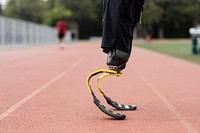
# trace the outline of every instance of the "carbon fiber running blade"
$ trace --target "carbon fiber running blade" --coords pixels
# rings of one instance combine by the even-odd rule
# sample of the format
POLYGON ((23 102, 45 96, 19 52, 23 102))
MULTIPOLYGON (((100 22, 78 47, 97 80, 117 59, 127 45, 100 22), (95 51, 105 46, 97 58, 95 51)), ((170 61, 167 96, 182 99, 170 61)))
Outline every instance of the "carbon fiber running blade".
POLYGON ((118 113, 115 113, 108 109, 103 105, 102 105, 98 99, 95 99, 94 102, 101 111, 106 114, 118 120, 124 120, 126 117, 126 115, 118 113))
POLYGON ((92 91, 92 95, 94 100, 95 105, 104 113, 118 120, 124 120, 126 117, 126 115, 118 113, 114 113, 114 112, 108 109, 103 105, 101 103, 96 97, 94 93, 92 91))
MULTIPOLYGON (((86 84, 90 93, 91 93, 95 104, 102 112, 118 120, 124 120, 126 117, 126 115, 118 113, 114 113, 114 112, 108 109, 102 104, 101 103, 96 97, 94 93, 90 84, 89 83, 92 77, 96 76, 98 74, 103 73, 107 73, 112 74, 116 76, 120 76, 122 74, 120 73, 116 73, 118 72, 111 70, 102 69, 95 71, 91 73, 90 74, 87 78, 86 80, 86 84)), ((103 93, 100 89, 100 92, 102 92, 101 94, 104 95, 103 93)))

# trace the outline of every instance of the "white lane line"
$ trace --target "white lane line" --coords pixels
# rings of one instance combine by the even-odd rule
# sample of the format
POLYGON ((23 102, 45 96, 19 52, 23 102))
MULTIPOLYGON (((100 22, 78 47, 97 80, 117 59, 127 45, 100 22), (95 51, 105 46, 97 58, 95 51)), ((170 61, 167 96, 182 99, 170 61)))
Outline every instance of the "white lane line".
POLYGON ((141 78, 154 92, 161 100, 170 111, 180 122, 185 128, 189 133, 198 133, 198 131, 194 129, 191 125, 186 119, 186 118, 183 117, 180 112, 178 112, 174 106, 160 93, 156 87, 154 87, 152 83, 144 77, 142 73, 137 69, 136 68, 134 64, 131 64, 132 67, 135 71, 141 78))
POLYGON ((40 93, 40 92, 44 90, 52 84, 61 78, 66 74, 71 71, 76 67, 82 62, 86 59, 87 56, 85 56, 78 61, 72 65, 65 71, 60 74, 45 84, 39 88, 38 89, 27 96, 25 97, 17 103, 9 108, 9 109, 4 112, 5 113, 0 114, 0 121, 7 117, 12 113, 22 106, 24 105, 22 104, 24 104, 30 100, 35 96, 40 93))

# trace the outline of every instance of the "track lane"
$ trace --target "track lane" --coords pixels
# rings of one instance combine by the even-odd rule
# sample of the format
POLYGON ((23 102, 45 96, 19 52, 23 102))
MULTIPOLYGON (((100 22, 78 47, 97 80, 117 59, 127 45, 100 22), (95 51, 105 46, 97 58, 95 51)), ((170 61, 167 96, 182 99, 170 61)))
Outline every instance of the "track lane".
MULTIPOLYGON (((25 58, 21 55, 27 56, 27 54, 21 54, 19 52, 19 58, 21 61, 28 62, 21 65, 7 69, 1 72, 0 83, 0 112, 4 111, 18 101, 19 101, 25 96, 29 94, 35 90, 35 88, 38 88, 47 82, 54 77, 68 68, 72 64, 68 63, 62 64, 64 62, 68 61, 72 63, 74 62, 73 56, 77 54, 77 55, 81 56, 81 55, 73 51, 74 50, 70 51, 71 46, 69 44, 68 49, 69 51, 60 51, 60 50, 57 46, 53 46, 47 47, 42 50, 39 46, 38 48, 40 50, 40 57, 36 59, 29 61, 29 58, 25 58), (43 52, 51 50, 53 51, 47 53, 44 57, 43 52), (66 58, 61 58, 64 57, 66 58)), ((12 52, 10 57, 9 55, 8 57, 12 58, 12 52)), ((33 50, 36 51, 38 54, 38 50, 33 50)), ((35 55, 34 51, 33 53, 31 54, 35 55)), ((28 52, 24 52, 22 53, 26 53, 28 52)), ((79 51, 78 49, 77 52, 79 51)))

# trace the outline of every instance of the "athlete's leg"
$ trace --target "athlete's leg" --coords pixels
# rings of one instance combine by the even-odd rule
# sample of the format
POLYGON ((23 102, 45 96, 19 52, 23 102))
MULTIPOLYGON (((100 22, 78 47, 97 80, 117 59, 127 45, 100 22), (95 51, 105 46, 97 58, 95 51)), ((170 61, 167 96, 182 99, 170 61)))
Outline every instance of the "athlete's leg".
POLYGON ((64 38, 65 34, 61 33, 59 33, 58 38, 59 36, 59 41, 60 49, 64 49, 65 47, 64 38))
POLYGON ((102 4, 103 14, 102 12, 103 18, 103 36, 102 43, 101 47, 102 47, 104 52, 108 54, 107 61, 107 65, 108 65, 110 69, 115 69, 119 71, 120 71, 125 68, 126 64, 129 59, 131 52, 132 46, 133 32, 134 28, 138 21, 140 17, 140 14, 142 10, 143 2, 142 0, 102 0, 102 4), (141 3, 138 2, 140 1, 141 3))

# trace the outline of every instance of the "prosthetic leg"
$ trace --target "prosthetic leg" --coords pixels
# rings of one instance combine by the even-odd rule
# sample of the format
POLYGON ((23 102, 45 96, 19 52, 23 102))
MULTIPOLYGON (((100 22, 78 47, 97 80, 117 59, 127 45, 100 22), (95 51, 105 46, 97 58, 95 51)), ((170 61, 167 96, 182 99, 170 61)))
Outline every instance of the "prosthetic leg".
POLYGON ((122 120, 126 118, 126 115, 118 113, 115 113, 103 105, 101 103, 97 98, 94 93, 90 84, 90 80, 95 76, 99 74, 103 74, 98 78, 97 82, 96 87, 100 93, 105 99, 109 105, 117 109, 118 110, 136 110, 137 108, 137 106, 135 105, 126 105, 120 104, 114 101, 109 97, 101 90, 99 86, 102 79, 103 79, 109 76, 114 76, 118 77, 122 75, 122 74, 120 71, 123 69, 121 68, 125 68, 126 63, 128 60, 129 56, 123 54, 119 54, 119 50, 117 54, 116 55, 116 50, 114 53, 112 50, 112 52, 108 54, 107 63, 107 64, 110 68, 114 70, 102 69, 98 70, 91 73, 89 75, 87 78, 86 83, 87 86, 89 91, 92 95, 95 105, 104 113, 116 119, 121 120, 122 120))
POLYGON ((110 116, 116 119, 121 120, 125 119, 126 115, 118 113, 115 113, 107 108, 103 105, 101 103, 97 98, 94 93, 90 84, 90 80, 95 76, 99 74, 103 74, 98 78, 97 82, 96 87, 102 96, 104 97, 108 104, 115 108, 119 110, 136 110, 137 106, 133 105, 126 105, 120 104, 112 100, 107 96, 105 94, 100 88, 99 85, 102 79, 103 79, 109 76, 117 76, 117 77, 122 75, 121 71, 125 68, 132 50, 132 46, 133 32, 134 28, 139 20, 141 20, 142 16, 142 12, 143 8, 144 0, 101 0, 102 10, 102 22, 103 26, 102 39, 101 49, 102 48, 104 53, 108 54, 107 58, 107 62, 106 62, 110 70, 106 69, 101 69, 93 72, 89 74, 88 78, 87 76, 86 84, 89 90, 92 95, 94 102, 101 111, 110 116))
POLYGON ((117 77, 122 75, 123 74, 116 72, 118 71, 105 69, 101 69, 96 71, 95 71, 89 74, 88 78, 87 76, 86 84, 90 93, 91 93, 95 104, 102 112, 116 119, 121 120, 125 119, 126 117, 126 115, 118 113, 114 113, 114 112, 110 110, 102 104, 101 103, 97 98, 94 93, 92 89, 92 86, 90 84, 90 80, 95 76, 102 73, 104 74, 100 76, 97 81, 96 87, 102 96, 106 99, 107 103, 118 110, 136 110, 137 106, 135 105, 126 105, 120 104, 112 100, 112 99, 105 95, 105 93, 100 89, 99 85, 101 80, 105 78, 105 77, 112 76, 117 76, 117 77))

